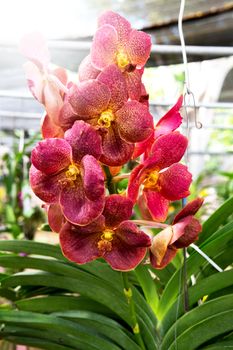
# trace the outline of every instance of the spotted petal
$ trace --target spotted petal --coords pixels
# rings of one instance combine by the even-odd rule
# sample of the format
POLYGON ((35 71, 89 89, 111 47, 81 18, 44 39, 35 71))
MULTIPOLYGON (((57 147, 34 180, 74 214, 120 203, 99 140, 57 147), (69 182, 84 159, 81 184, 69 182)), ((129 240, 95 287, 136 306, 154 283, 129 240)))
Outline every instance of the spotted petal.
POLYGON ((127 43, 129 35, 132 29, 130 23, 124 18, 117 13, 116 13, 112 11, 107 11, 101 15, 98 20, 98 27, 100 27, 107 24, 113 26, 117 32, 119 44, 120 47, 125 45, 127 43))
POLYGON ((202 229, 201 225, 197 219, 191 216, 187 216, 187 217, 183 219, 174 225, 173 224, 174 232, 177 228, 177 226, 182 225, 184 226, 183 230, 183 234, 174 242, 174 247, 179 248, 188 247, 191 243, 195 242, 198 238, 198 236, 202 229))
POLYGON ((144 32, 135 30, 131 30, 129 37, 129 40, 127 48, 127 52, 130 58, 131 63, 134 65, 140 66, 141 67, 145 65, 150 55, 151 45, 152 45, 150 36, 144 32))
POLYGON ((71 129, 67 130, 65 134, 65 139, 69 144, 72 148, 72 155, 73 161, 79 163, 84 156, 88 154, 98 159, 102 153, 101 142, 101 138, 97 131, 93 127, 81 120, 74 123, 71 129))
POLYGON ((136 225, 128 221, 126 221, 121 223, 116 231, 115 236, 112 242, 112 250, 105 253, 103 257, 110 264, 113 269, 123 271, 133 270, 144 258, 148 247, 151 243, 150 238, 143 232, 138 229, 136 225))
POLYGON ((49 138, 61 138, 64 136, 64 132, 62 128, 54 123, 50 117, 49 118, 48 114, 46 114, 42 117, 41 126, 41 130, 42 136, 44 139, 49 138))
POLYGON ((49 225, 52 230, 53 231, 59 233, 62 227, 65 222, 65 219, 62 213, 60 205, 57 203, 55 204, 50 204, 48 207, 47 213, 48 215, 48 221, 49 225))
POLYGON ((109 88, 104 84, 96 80, 89 80, 81 83, 78 86, 74 85, 70 88, 68 95, 68 100, 76 113, 80 116, 87 117, 93 117, 99 114, 103 111, 107 109, 111 96, 109 88))
POLYGON ((168 211, 169 203, 169 201, 165 198, 158 192, 153 191, 148 189, 144 189, 143 194, 148 209, 153 219, 153 220, 162 222, 166 220, 168 211))
POLYGON ((91 62, 91 56, 89 55, 85 57, 80 64, 78 72, 79 81, 81 82, 86 80, 95 79, 99 75, 100 71, 93 66, 91 62))
POLYGON ((38 143, 36 147, 32 150, 31 157, 32 164, 39 170, 44 173, 48 175, 57 173, 61 171, 67 167, 71 162, 71 148, 68 142, 63 139, 59 138, 49 138, 51 139, 46 139, 38 143))
POLYGON ((111 98, 110 99, 108 108, 113 109, 111 110, 116 111, 123 106, 124 102, 126 102, 128 98, 127 92, 126 83, 125 79, 120 70, 115 64, 108 66, 99 74, 97 80, 106 85, 107 85, 110 90, 111 94, 111 98))
POLYGON ((105 217, 105 221, 106 227, 110 228, 114 228, 118 226, 121 222, 127 220, 131 217, 133 204, 131 200, 121 195, 114 194, 107 197, 105 203, 105 207, 103 213, 105 217))
POLYGON ((160 119, 156 125, 155 130, 154 137, 155 139, 162 135, 169 133, 175 130, 180 126, 182 122, 182 118, 180 113, 179 111, 182 105, 183 100, 183 96, 181 95, 174 106, 160 119))
POLYGON ((115 59, 117 52, 118 36, 116 31, 114 27, 110 25, 106 24, 106 25, 101 26, 96 32, 94 36, 92 45, 91 50, 91 59, 93 66, 97 69, 102 69, 107 66, 115 62, 115 59))
POLYGON ((102 143, 103 153, 100 159, 101 162, 107 165, 112 166, 117 166, 122 165, 129 161, 133 152, 134 146, 133 144, 130 144, 124 141, 120 136, 118 131, 116 127, 110 127, 103 132, 102 137, 102 143))
POLYGON ((190 194, 189 189, 192 179, 192 175, 188 172, 187 167, 181 164, 177 163, 176 163, 160 174, 159 179, 159 185, 161 188, 160 192, 162 196, 169 200, 178 200, 186 197, 190 194))
POLYGON ((104 229, 104 218, 102 215, 92 223, 86 226, 75 226, 69 223, 67 223, 63 226, 59 236, 60 240, 61 247, 64 255, 70 260, 79 264, 84 264, 97 258, 101 256, 98 246, 98 242, 104 229))
POLYGON ((104 196, 105 192, 104 181, 104 174, 102 169, 97 160, 91 155, 85 155, 82 159, 81 164, 83 171, 83 184, 85 191, 85 193, 89 200, 95 201, 99 201, 98 202, 102 200, 102 201, 104 205, 104 196))
POLYGON ((93 221, 101 214, 103 210, 104 204, 103 195, 99 198, 95 198, 94 200, 89 199, 85 190, 81 176, 79 176, 74 182, 72 186, 64 186, 61 191, 60 198, 60 203, 62 210, 63 214, 66 218, 70 222, 77 225, 87 225, 93 221))
POLYGON ((40 199, 48 203, 54 203, 58 202, 59 198, 60 188, 60 183, 64 178, 65 174, 64 176, 63 172, 58 174, 52 175, 46 175, 40 171, 38 170, 32 165, 29 174, 30 184, 33 191, 40 199))
POLYGON ((127 101, 121 109, 116 112, 117 122, 121 137, 126 141, 134 143, 134 142, 138 142, 142 141, 146 139, 150 136, 153 131, 153 120, 152 116, 149 112, 147 107, 141 104, 137 101, 127 101))
POLYGON ((202 205, 204 200, 201 198, 197 198, 187 204, 175 217, 173 222, 174 224, 186 217, 190 215, 195 215, 198 210, 199 210, 202 205))

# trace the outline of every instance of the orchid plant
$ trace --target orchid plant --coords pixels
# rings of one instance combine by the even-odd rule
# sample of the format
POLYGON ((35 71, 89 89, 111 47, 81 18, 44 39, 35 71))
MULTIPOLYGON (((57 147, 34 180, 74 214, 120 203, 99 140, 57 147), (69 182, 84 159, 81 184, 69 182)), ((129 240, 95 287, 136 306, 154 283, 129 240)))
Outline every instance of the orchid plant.
MULTIPOLYGON (((99 18, 90 53, 81 63, 76 81, 70 81, 64 68, 50 69, 50 58, 46 43, 40 35, 35 34, 24 37, 21 44, 21 51, 28 59, 25 68, 29 88, 36 99, 44 105, 45 111, 41 128, 43 140, 36 145, 31 154, 30 183, 33 191, 44 203, 51 229, 59 234, 60 246, 65 258, 49 248, 50 256, 61 259, 59 274, 52 284, 57 287, 71 284, 68 290, 77 291, 107 306, 132 327, 116 339, 119 346, 104 347, 103 343, 86 344, 81 328, 77 347, 72 343, 74 334, 70 323, 72 336, 63 348, 60 344, 56 349, 159 349, 160 335, 151 336, 152 328, 149 318, 155 319, 153 312, 157 313, 155 323, 160 321, 174 300, 167 298, 168 302, 158 308, 157 292, 153 282, 154 276, 163 276, 161 272, 174 259, 181 248, 186 248, 198 239, 203 227, 195 216, 204 201, 199 197, 187 203, 169 224, 168 216, 170 203, 189 197, 192 176, 182 159, 188 147, 188 139, 177 130, 183 121, 180 112, 183 100, 181 95, 177 102, 155 125, 149 109, 148 94, 142 80, 144 67, 150 55, 151 39, 148 34, 132 29, 130 23, 118 14, 108 10, 99 18), (137 303, 143 302, 132 282, 134 270, 150 307, 144 323, 143 309, 137 303), (94 274, 93 285, 86 283, 84 273, 88 272, 89 282, 94 274), (107 291, 102 291, 97 278, 102 278, 107 291), (80 286, 76 288, 73 280, 76 275, 80 278, 80 286), (120 186, 122 179, 128 179, 126 189, 120 186), (66 267, 71 269, 71 275, 63 277, 66 267), (74 270, 78 265, 82 270, 74 270)), ((102 326, 107 333, 117 320, 107 326, 102 318, 102 326)), ((57 325, 63 335, 63 330, 56 321, 53 325, 57 325)), ((24 243, 24 252, 30 248, 24 243)), ((45 344, 43 348, 54 349, 45 344)), ((39 283, 32 278, 30 283, 39 283)), ((177 305, 177 315, 181 311, 177 305)), ((91 304, 96 312, 97 306, 91 304)))
MULTIPOLYGON (((113 269, 123 271, 135 269, 138 264, 145 262, 145 257, 149 253, 151 264, 157 268, 161 267, 156 258, 166 242, 169 246, 178 239, 177 235, 166 235, 172 226, 159 233, 159 238, 139 229, 140 219, 136 223, 131 219, 135 204, 139 207, 141 218, 149 220, 150 226, 159 227, 167 218, 170 201, 179 200, 188 196, 192 177, 186 166, 180 163, 188 144, 188 139, 176 130, 183 121, 179 111, 182 104, 182 96, 177 103, 154 127, 153 118, 148 107, 148 95, 142 82, 143 70, 149 56, 151 47, 151 40, 148 34, 132 29, 128 21, 116 13, 108 11, 98 19, 98 28, 94 36, 90 55, 85 58, 81 64, 77 83, 68 81, 66 71, 61 69, 52 71, 48 69, 49 55, 45 42, 38 35, 28 36, 22 40, 21 50, 29 60, 25 67, 29 87, 33 94, 44 106, 47 114, 42 123, 42 132, 44 139, 33 149, 31 157, 30 182, 34 193, 46 203, 49 222, 52 229, 59 234, 62 251, 69 260, 82 264, 101 257, 107 261, 113 269), (138 164, 129 175, 128 189, 120 194, 117 188, 117 179, 121 179, 118 173, 131 160, 136 158, 138 164), (37 45, 32 46, 32 39, 37 45)), ((201 227, 188 220, 186 224, 180 225, 178 236, 183 237, 183 241, 191 243, 198 238, 201 227)), ((194 206, 199 203, 197 210, 203 201, 196 199, 187 208, 194 206)))

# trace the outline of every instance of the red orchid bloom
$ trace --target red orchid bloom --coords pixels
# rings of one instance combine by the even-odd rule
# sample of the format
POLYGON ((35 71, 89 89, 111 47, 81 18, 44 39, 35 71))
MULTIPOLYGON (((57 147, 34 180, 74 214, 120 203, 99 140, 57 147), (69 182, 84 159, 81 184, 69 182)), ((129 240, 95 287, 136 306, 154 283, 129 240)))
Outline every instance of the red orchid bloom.
POLYGON ((68 259, 79 264, 84 264, 100 257, 104 258, 111 266, 115 270, 125 271, 134 269, 142 260, 146 254, 147 248, 151 243, 150 237, 138 229, 136 225, 129 220, 132 213, 132 207, 133 203, 128 199, 119 195, 111 195, 106 198, 104 211, 97 219, 87 226, 75 226, 68 222, 63 225, 60 234, 60 242, 63 253, 68 259))
POLYGON ((94 67, 100 70, 112 64, 116 64, 121 70, 127 82, 128 93, 131 99, 138 99, 135 94, 139 97, 141 88, 141 78, 142 72, 139 71, 145 64, 149 57, 151 46, 151 39, 149 35, 141 31, 132 29, 130 23, 124 18, 118 14, 111 11, 107 11, 98 19, 98 29, 93 39, 93 43, 91 49, 91 60, 94 67))
MULTIPOLYGON (((50 57, 45 38, 39 33, 34 32, 24 36, 20 42, 20 52, 30 60, 24 66, 29 88, 35 98, 44 105, 47 113, 51 119, 51 123, 58 124, 58 115, 63 104, 63 98, 64 88, 66 91, 67 76, 66 72, 63 68, 59 68, 52 70, 49 69, 50 57)), ((45 123, 49 122, 46 118, 45 123)))
POLYGON ((141 164, 134 168, 129 179, 128 196, 134 203, 137 199, 140 187, 142 187, 142 196, 141 201, 145 201, 145 204, 148 209, 150 214, 155 221, 165 221, 167 215, 169 203, 171 201, 177 200, 189 196, 189 187, 191 183, 192 177, 188 171, 186 166, 178 163, 183 156, 188 142, 186 137, 177 132, 175 132, 159 137, 153 144, 150 157, 141 164))
POLYGON ((201 225, 197 219, 193 217, 199 209, 203 203, 203 199, 197 198, 186 205, 176 216, 173 222, 172 226, 168 226, 167 228, 160 232, 153 238, 152 245, 150 249, 150 258, 152 266, 157 269, 161 269, 165 267, 175 256, 179 248, 187 247, 192 243, 198 239, 198 236, 202 229, 201 225))
MULTIPOLYGON (((136 144, 132 158, 136 158, 140 156, 140 155, 144 153, 144 159, 148 158, 149 155, 153 144, 156 139, 162 135, 168 134, 169 133, 175 130, 180 126, 182 122, 182 118, 180 113, 179 111, 182 105, 183 100, 183 96, 181 95, 174 106, 159 120, 154 129, 154 133, 146 140, 142 142, 136 144)), ((143 98, 143 94, 142 97, 140 98, 143 98)))
MULTIPOLYGON (((148 108, 136 100, 128 101, 128 98, 125 80, 119 68, 115 65, 110 65, 103 70, 98 76, 96 80, 89 80, 82 82, 78 85, 71 88, 68 95, 68 99, 74 112, 78 115, 77 119, 81 119, 89 123, 97 129, 101 135, 102 139, 103 154, 100 159, 104 164, 111 166, 118 166, 124 164, 131 158, 133 151, 135 142, 139 142, 148 138, 153 131, 153 120, 152 116, 149 112, 148 108)), ((69 124, 69 115, 60 113, 60 124, 64 126, 64 121, 69 124)), ((71 124, 73 121, 73 115, 71 111, 71 124)))
POLYGON ((104 206, 104 174, 97 160, 101 154, 101 139, 97 132, 89 125, 82 121, 76 121, 71 129, 66 132, 64 139, 55 138, 43 140, 33 149, 31 157, 32 165, 30 171, 30 182, 33 190, 37 196, 48 204, 59 203, 63 214, 67 220, 79 225, 84 225, 88 224, 100 215, 104 206))

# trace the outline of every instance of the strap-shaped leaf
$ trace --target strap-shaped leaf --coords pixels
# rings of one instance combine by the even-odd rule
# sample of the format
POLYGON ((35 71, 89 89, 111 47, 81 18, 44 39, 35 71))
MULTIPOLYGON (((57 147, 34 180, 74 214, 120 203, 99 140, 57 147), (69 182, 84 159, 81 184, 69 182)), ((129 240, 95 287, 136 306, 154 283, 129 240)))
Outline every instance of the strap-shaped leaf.
MULTIPOLYGON (((189 288, 189 302, 190 308, 200 299, 205 296, 233 285, 233 270, 228 270, 230 271, 225 271, 221 273, 217 273, 206 278, 202 280, 195 285, 189 288)), ((176 300, 167 312, 161 323, 161 329, 164 335, 176 320, 178 318, 184 313, 183 302, 183 293, 181 297, 176 299, 176 300)))
POLYGON ((202 347, 202 350, 220 350, 227 349, 225 350, 229 349, 229 350, 233 348, 233 341, 231 340, 226 340, 224 341, 218 342, 214 342, 214 344, 208 346, 202 347))
POLYGON ((233 330, 233 325, 232 321, 233 317, 233 309, 223 312, 217 313, 209 317, 202 319, 199 323, 194 323, 191 327, 187 328, 173 341, 169 347, 162 347, 162 350, 166 350, 185 349, 194 350, 201 346, 204 343, 213 339, 217 336, 233 330))
POLYGON ((229 310, 233 310, 233 295, 227 295, 204 303, 198 307, 197 307, 185 314, 175 322, 173 324, 165 335, 163 339, 162 345, 162 349, 169 349, 169 346, 173 343, 175 334, 177 338, 188 329, 192 327, 200 322, 204 319, 207 319, 213 315, 221 313, 229 310))
POLYGON ((212 235, 220 226, 220 225, 225 224, 226 220, 233 212, 233 197, 231 197, 225 202, 207 219, 203 225, 203 229, 199 239, 199 244, 203 243, 206 239, 212 235))
MULTIPOLYGON (((167 284, 160 301, 159 309, 157 313, 159 319, 162 319, 178 295, 180 283, 180 270, 178 270, 172 277, 167 284)), ((211 240, 207 243, 200 246, 201 249, 214 260, 215 256, 218 256, 219 252, 227 247, 231 241, 233 237, 233 229, 230 225, 221 236, 217 236, 211 240)), ((197 273, 202 265, 206 261, 201 255, 196 252, 192 252, 194 253, 187 259, 187 276, 189 277, 193 274, 197 273)))

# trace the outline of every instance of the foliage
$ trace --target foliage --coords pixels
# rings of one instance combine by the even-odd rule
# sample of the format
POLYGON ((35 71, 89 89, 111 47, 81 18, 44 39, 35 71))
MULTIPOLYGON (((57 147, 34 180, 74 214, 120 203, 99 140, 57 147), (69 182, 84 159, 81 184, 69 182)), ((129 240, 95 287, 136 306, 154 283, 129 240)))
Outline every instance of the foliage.
MULTIPOLYGON (((0 241, 0 266, 25 271, 12 274, 2 274, 0 294, 7 301, 0 308, 1 337, 12 342, 34 346, 44 349, 81 349, 85 350, 100 349, 124 349, 135 350, 140 348, 131 329, 132 321, 129 305, 125 296, 122 275, 118 272, 113 270, 103 261, 94 261, 85 265, 77 265, 68 261, 61 253, 59 247, 30 241, 0 241)), ((233 270, 228 268, 232 263, 233 244, 232 246, 233 228, 232 222, 224 225, 227 218, 232 212, 233 198, 231 198, 204 223, 199 247, 215 261, 224 271, 218 272, 201 256, 190 247, 189 256, 186 262, 187 276, 185 282, 182 263, 172 263, 162 270, 156 270, 147 265, 141 265, 129 274, 136 314, 141 330, 145 349, 220 349, 225 346, 232 345, 232 332, 233 300, 232 296, 233 278, 233 270), (184 312, 184 291, 183 287, 186 282, 188 286, 189 311, 184 312)))

